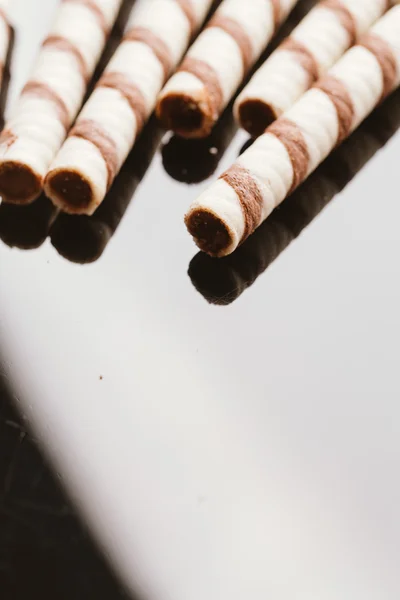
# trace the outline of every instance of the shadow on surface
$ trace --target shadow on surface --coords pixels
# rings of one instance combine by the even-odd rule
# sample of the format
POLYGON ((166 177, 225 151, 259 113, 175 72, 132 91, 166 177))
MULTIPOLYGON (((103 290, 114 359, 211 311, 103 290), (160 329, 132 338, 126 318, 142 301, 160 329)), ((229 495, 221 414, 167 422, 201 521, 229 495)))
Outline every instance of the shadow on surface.
POLYGON ((96 548, 43 458, 34 440, 27 430, 24 420, 19 417, 13 405, 14 399, 2 377, 0 363, 0 580, 1 598, 5 600, 26 600, 30 599, 55 600, 121 600, 130 598, 120 587, 108 566, 96 548))
POLYGON ((212 258, 200 251, 189 264, 189 275, 194 286, 211 304, 228 305, 238 298, 268 267, 302 231, 357 174, 383 145, 384 146, 400 127, 400 89, 387 100, 361 125, 357 131, 324 162, 294 194, 281 204, 263 224, 230 256, 223 258, 212 258))
POLYGON ((217 168, 220 161, 231 142, 237 130, 237 126, 232 113, 232 104, 226 110, 209 136, 203 139, 185 139, 173 134, 162 148, 162 158, 164 168, 168 175, 177 181, 189 184, 194 184, 202 182, 213 175, 217 168))

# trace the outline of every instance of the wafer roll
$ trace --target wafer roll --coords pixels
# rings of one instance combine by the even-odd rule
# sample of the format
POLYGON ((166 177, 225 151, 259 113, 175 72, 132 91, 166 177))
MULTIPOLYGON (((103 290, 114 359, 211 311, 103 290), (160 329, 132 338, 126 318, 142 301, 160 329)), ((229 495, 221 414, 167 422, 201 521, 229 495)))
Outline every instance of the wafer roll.
POLYGON ((52 244, 59 253, 69 261, 81 264, 93 263, 100 258, 121 222, 160 144, 164 132, 154 117, 146 126, 133 150, 129 155, 106 198, 94 215, 90 216, 82 215, 72 215, 61 213, 52 227, 50 236, 52 244))
POLYGON ((103 50, 110 30, 116 19, 123 0, 62 0, 54 24, 40 51, 36 65, 31 77, 23 89, 19 100, 0 137, 0 194, 4 201, 23 204, 33 201, 41 192, 44 177, 50 164, 60 147, 82 103, 87 85, 103 50))
POLYGON ((291 197, 280 206, 236 252, 222 259, 217 259, 200 252, 191 261, 188 272, 194 286, 210 303, 218 305, 227 305, 234 301, 257 280, 278 256, 288 247, 331 201, 337 194, 341 192, 377 152, 384 146, 400 127, 400 91, 397 91, 361 125, 354 134, 330 156, 291 197))
POLYGON ((188 229, 201 249, 214 256, 224 256, 234 251, 267 217, 324 159, 330 152, 350 134, 384 97, 397 88, 400 82, 400 5, 385 14, 356 45, 348 51, 331 70, 288 111, 266 130, 229 170, 194 202, 187 213, 185 220, 188 229))
POLYGON ((142 4, 138 11, 134 11, 125 36, 80 115, 68 138, 54 161, 46 178, 45 192, 65 212, 91 215, 101 203, 126 158, 143 126, 153 111, 159 91, 173 69, 180 61, 192 35, 205 19, 212 0, 149 0, 142 4))
POLYGON ((170 79, 162 91, 157 106, 157 114, 166 128, 184 137, 205 137, 209 134, 219 117, 250 69, 254 65, 280 25, 287 16, 298 0, 223 0, 214 16, 189 50, 177 73, 170 79))
POLYGON ((314 84, 316 80, 324 74, 389 7, 389 0, 323 0, 309 13, 292 33, 267 60, 255 74, 236 100, 234 108, 235 117, 242 127, 254 136, 261 135, 271 123, 294 104, 302 94, 314 84))

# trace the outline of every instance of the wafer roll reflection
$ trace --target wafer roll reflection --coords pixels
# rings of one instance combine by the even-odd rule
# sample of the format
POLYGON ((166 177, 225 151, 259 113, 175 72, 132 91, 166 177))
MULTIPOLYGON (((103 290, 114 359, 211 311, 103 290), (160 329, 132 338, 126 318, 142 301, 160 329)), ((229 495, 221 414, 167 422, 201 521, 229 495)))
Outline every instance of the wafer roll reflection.
POLYGON ((31 250, 40 247, 46 239, 53 223, 57 217, 58 209, 43 195, 34 202, 26 206, 19 206, 3 203, 0 206, 0 238, 6 245, 24 250, 31 250))
POLYGON ((349 50, 329 72, 290 109, 272 125, 255 142, 220 179, 201 195, 191 206, 185 220, 188 229, 201 249, 214 256, 223 256, 232 253, 311 172, 361 123, 381 100, 398 87, 400 80, 400 6, 396 6, 383 16, 360 41, 358 45, 349 50))
POLYGON ((360 126, 344 144, 333 153, 287 201, 283 203, 235 253, 219 260, 200 252, 192 259, 189 268, 189 275, 195 288, 203 295, 208 302, 219 305, 227 305, 234 301, 249 287, 328 204, 358 173, 398 130, 400 126, 400 92, 396 92, 360 126))
POLYGON ((0 137, 0 194, 5 201, 19 204, 28 203, 38 197, 41 192, 44 177, 50 164, 60 147, 78 111, 84 97, 86 87, 106 42, 110 30, 118 14, 122 0, 63 0, 57 12, 55 22, 48 37, 44 41, 31 78, 24 87, 19 100, 13 111, 10 119, 0 137))
POLYGON ((153 118, 145 128, 137 144, 129 155, 105 200, 93 216, 60 214, 51 231, 51 240, 53 245, 60 254, 69 261, 82 264, 94 262, 100 258, 124 216, 131 202, 137 188, 145 174, 161 142, 163 132, 153 118))
POLYGON ((134 12, 123 41, 114 55, 88 101, 83 108, 68 138, 53 162, 46 178, 45 189, 47 195, 65 212, 91 215, 101 203, 133 146, 138 135, 154 109, 158 93, 174 67, 179 63, 193 33, 203 21, 213 0, 147 0, 134 12))
POLYGON ((174 179, 178 181, 190 184, 194 184, 203 181, 212 175, 217 168, 219 163, 237 131, 237 127, 232 112, 231 107, 228 107, 221 119, 208 137, 201 139, 186 139, 173 135, 163 147, 162 151, 163 165, 167 173, 174 179))
POLYGON ((344 53, 389 7, 389 0, 322 0, 303 20, 292 33, 267 60, 253 76, 236 100, 234 110, 236 118, 242 127, 254 136, 261 135, 270 124, 292 106, 344 53))
POLYGON ((210 22, 191 47, 178 71, 168 82, 162 91, 157 106, 157 114, 166 128, 184 137, 195 138, 209 135, 213 127, 250 69, 256 62, 276 31, 296 4, 298 0, 254 0, 247 2, 240 0, 223 0, 210 22))

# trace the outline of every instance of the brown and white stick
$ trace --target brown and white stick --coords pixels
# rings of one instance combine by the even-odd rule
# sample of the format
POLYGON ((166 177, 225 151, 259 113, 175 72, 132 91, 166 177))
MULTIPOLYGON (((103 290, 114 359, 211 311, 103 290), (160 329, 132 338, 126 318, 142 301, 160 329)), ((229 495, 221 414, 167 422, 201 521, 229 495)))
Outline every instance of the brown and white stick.
POLYGON ((323 0, 308 14, 292 33, 265 62, 255 74, 236 100, 234 108, 235 117, 242 127, 254 136, 261 135, 272 122, 292 106, 302 94, 314 84, 317 79, 323 75, 389 7, 390 0, 323 0))
POLYGON ((206 28, 200 35, 189 50, 177 73, 171 78, 161 93, 157 107, 157 114, 166 128, 184 137, 206 137, 210 132, 246 75, 268 44, 276 30, 286 18, 298 0, 224 0, 206 28))
POLYGON ((22 204, 29 203, 38 197, 41 192, 44 178, 50 164, 60 147, 82 103, 88 82, 91 77, 122 4, 122 0, 62 0, 53 26, 49 35, 43 43, 33 74, 23 89, 19 100, 0 138, 0 194, 4 201, 22 204))
POLYGON ((328 158, 307 180, 294 194, 283 203, 279 210, 274 212, 234 253, 224 258, 216 259, 200 252, 191 260, 188 273, 195 288, 211 303, 225 306, 236 300, 245 290, 249 288, 268 267, 332 200, 336 194, 342 191, 367 163, 390 139, 400 127, 400 90, 398 90, 378 109, 339 147, 328 158))
POLYGON ((147 0, 133 14, 123 41, 114 55, 90 98, 82 110, 73 129, 51 166, 45 182, 45 193, 65 212, 91 215, 102 201, 125 160, 143 126, 153 112, 158 94, 169 75, 181 59, 192 35, 202 23, 210 7, 212 0, 147 0))
POLYGON ((190 208, 185 220, 188 229, 201 249, 214 256, 223 256, 232 253, 310 173, 323 161, 326 156, 358 126, 381 100, 400 85, 400 5, 385 14, 354 47, 348 51, 331 70, 288 111, 266 130, 226 173, 196 200, 190 208))

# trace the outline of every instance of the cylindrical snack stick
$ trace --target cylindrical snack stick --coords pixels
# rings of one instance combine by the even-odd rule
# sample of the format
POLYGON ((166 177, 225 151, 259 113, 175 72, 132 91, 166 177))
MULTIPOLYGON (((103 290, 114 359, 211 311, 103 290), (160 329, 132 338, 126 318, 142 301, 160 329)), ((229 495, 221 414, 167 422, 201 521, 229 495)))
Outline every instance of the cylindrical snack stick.
POLYGON ((228 255, 253 232, 286 197, 323 161, 325 157, 359 125, 380 101, 400 84, 400 5, 385 14, 359 41, 358 45, 350 49, 312 89, 305 93, 295 105, 267 129, 227 172, 193 203, 185 219, 188 229, 201 249, 214 256, 228 255))
POLYGON ((48 37, 44 41, 34 70, 30 79, 24 87, 18 102, 0 137, 0 194, 5 201, 22 204, 31 202, 38 197, 42 189, 44 177, 50 164, 60 147, 82 103, 88 82, 91 77, 122 4, 122 0, 62 0, 53 26, 48 37))
POLYGON ((171 72, 180 61, 192 35, 202 23, 213 0, 147 0, 133 13, 124 39, 114 55, 90 98, 82 110, 75 125, 53 163, 46 178, 45 192, 63 211, 78 214, 92 214, 103 200, 115 177, 118 173, 144 124, 152 113, 160 90, 171 72))
POLYGON ((330 155, 295 193, 282 204, 280 210, 274 212, 233 254, 221 259, 213 258, 199 251, 189 264, 189 275, 195 288, 211 303, 225 306, 236 300, 269 266, 332 200, 335 195, 342 191, 375 154, 387 143, 400 127, 400 89, 372 115, 338 148, 330 155))
POLYGON ((157 106, 157 115, 167 128, 184 137, 207 137, 249 70, 255 63, 277 30, 298 0, 224 0, 210 22, 191 47, 178 71, 168 82, 162 91, 157 106))
POLYGON ((271 123, 294 104, 307 89, 332 66, 389 7, 390 0, 323 0, 308 14, 292 33, 265 62, 255 74, 236 100, 234 108, 235 117, 242 127, 254 136, 261 135, 271 123))

